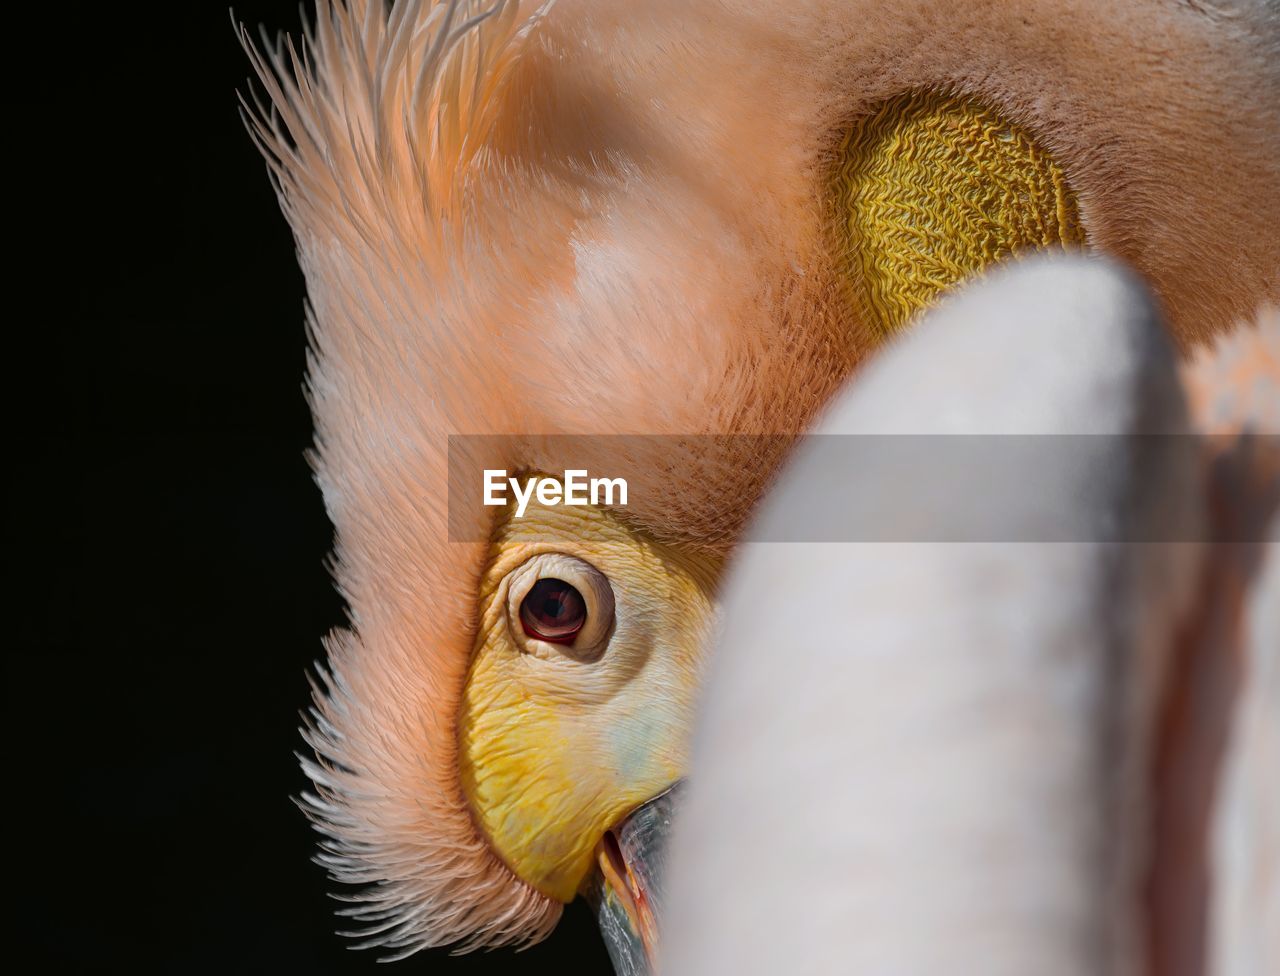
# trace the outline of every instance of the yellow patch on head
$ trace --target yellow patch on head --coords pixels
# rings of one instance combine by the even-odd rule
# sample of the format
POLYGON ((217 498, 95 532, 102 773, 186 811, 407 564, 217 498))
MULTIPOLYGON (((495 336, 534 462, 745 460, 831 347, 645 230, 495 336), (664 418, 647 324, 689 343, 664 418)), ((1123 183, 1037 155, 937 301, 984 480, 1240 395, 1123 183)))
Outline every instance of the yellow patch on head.
POLYGON ((572 901, 593 864, 593 851, 608 828, 684 774, 688 733, 704 653, 715 617, 711 592, 716 567, 707 559, 678 553, 627 527, 610 511, 592 507, 542 507, 534 503, 520 520, 508 517, 499 525, 479 590, 479 627, 463 694, 459 726, 461 782, 480 827, 504 862, 521 878, 552 898, 572 901), (567 580, 585 599, 588 619, 572 644, 536 639, 522 623, 522 608, 540 579, 567 580))
POLYGON ((1017 250, 1058 246, 1079 246, 1085 243, 1075 198, 1060 167, 1023 129, 972 99, 927 92, 898 95, 852 129, 842 147, 835 188, 849 271, 865 315, 887 333, 901 328, 915 313, 932 303, 941 291, 1017 250))

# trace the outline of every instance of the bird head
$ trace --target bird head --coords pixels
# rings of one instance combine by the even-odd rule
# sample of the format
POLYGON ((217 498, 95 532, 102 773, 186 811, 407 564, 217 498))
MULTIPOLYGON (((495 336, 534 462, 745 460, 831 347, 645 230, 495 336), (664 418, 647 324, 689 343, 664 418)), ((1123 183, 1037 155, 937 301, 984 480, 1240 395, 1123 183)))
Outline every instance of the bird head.
POLYGON ((1033 248, 1091 248, 1130 264, 1160 296, 1176 345, 1188 350, 1275 295, 1280 202, 1253 189, 1277 184, 1274 15, 1265 4, 1038 0, 957 5, 930 0, 775 0, 521 3, 514 0, 324 0, 301 42, 246 42, 266 99, 246 106, 296 243, 309 294, 308 393, 317 429, 313 463, 336 534, 335 572, 351 621, 329 637, 309 723, 306 808, 323 837, 321 861, 346 884, 364 940, 396 957, 441 944, 463 950, 541 940, 578 893, 595 891, 627 954, 651 935, 652 860, 673 787, 684 773, 690 717, 714 628, 721 567, 789 446, 868 359, 956 283, 1013 254, 1033 248), (485 508, 452 491, 453 467, 539 472, 626 467, 633 478, 628 506, 485 508), (558 435, 593 435, 573 450, 558 435))

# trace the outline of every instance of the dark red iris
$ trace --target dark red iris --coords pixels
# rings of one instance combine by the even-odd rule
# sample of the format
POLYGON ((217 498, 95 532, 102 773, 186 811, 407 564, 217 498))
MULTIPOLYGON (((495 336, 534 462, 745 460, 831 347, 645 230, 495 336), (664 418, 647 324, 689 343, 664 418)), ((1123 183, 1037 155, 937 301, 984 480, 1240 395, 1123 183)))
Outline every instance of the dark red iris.
POLYGON ((585 602, 579 591, 567 582, 552 578, 545 578, 537 581, 524 598, 520 608, 520 620, 527 636, 551 643, 570 644, 586 622, 587 614, 585 602))

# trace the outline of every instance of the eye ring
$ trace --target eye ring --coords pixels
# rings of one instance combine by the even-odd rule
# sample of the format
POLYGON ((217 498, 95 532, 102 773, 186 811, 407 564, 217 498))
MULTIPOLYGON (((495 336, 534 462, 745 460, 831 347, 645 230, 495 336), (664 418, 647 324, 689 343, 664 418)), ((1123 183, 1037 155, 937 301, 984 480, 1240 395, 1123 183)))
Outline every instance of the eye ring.
POLYGON ((544 659, 569 658, 582 662, 596 661, 602 654, 614 630, 615 604, 613 589, 605 575, 585 560, 563 553, 544 553, 533 557, 511 573, 507 589, 507 609, 509 630, 516 645, 524 653, 544 659))

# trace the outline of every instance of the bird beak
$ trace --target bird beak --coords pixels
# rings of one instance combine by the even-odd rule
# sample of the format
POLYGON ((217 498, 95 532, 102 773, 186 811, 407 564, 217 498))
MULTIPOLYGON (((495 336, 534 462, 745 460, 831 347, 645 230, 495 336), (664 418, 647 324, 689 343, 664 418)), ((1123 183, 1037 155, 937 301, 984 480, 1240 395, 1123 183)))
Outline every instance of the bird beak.
POLYGON ((646 976, 655 971, 658 946, 658 925, 664 890, 666 845, 675 811, 683 791, 683 782, 678 783, 640 806, 606 833, 596 850, 597 869, 588 883, 587 897, 593 906, 602 935, 618 976, 646 976))

